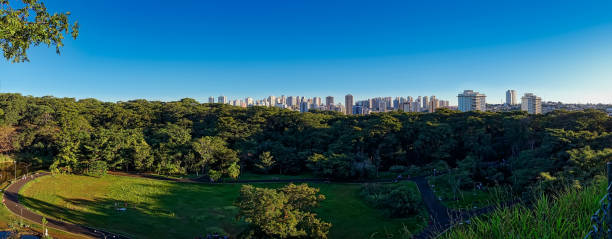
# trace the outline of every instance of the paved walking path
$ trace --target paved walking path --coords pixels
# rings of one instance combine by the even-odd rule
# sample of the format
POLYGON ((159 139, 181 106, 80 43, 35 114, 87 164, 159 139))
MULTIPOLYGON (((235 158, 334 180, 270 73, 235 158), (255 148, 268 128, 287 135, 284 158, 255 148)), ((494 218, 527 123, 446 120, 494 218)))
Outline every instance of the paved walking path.
MULTIPOLYGON (((446 208, 438 199, 429 185, 426 177, 415 177, 413 178, 403 179, 400 181, 412 181, 416 183, 426 208, 432 219, 424 230, 420 233, 414 236, 415 239, 423 239, 434 238, 438 235, 451 227, 455 223, 461 222, 478 215, 489 212, 495 209, 495 206, 469 211, 458 211, 446 208)), ((24 185, 35 178, 47 175, 50 173, 41 173, 17 181, 11 184, 4 192, 4 203, 10 211, 17 215, 25 218, 36 223, 41 224, 42 216, 31 211, 19 203, 19 197, 18 192, 24 185)), ((52 219, 48 219, 48 227, 79 234, 90 236, 96 238, 112 238, 123 239, 128 237, 103 231, 80 225, 73 224, 52 219)), ((138 174, 118 172, 109 172, 109 174, 121 176, 135 177, 186 183, 211 183, 203 178, 189 179, 178 179, 146 174, 138 174)), ((330 179, 314 178, 307 178, 305 179, 284 179, 262 180, 241 180, 221 182, 217 182, 214 184, 223 183, 237 184, 246 183, 277 183, 300 182, 320 182, 318 183, 330 182, 330 179)), ((342 183, 363 183, 386 182, 394 182, 394 179, 379 179, 376 180, 342 181, 342 183)))
MULTIPOLYGON (((48 175, 50 173, 40 173, 28 177, 22 178, 8 186, 4 193, 4 197, 3 202, 10 211, 16 215, 38 224, 42 224, 42 216, 34 212, 22 205, 19 201, 19 191, 25 184, 36 178, 48 175)), ((95 238, 106 238, 127 239, 127 237, 117 234, 99 230, 90 227, 74 224, 53 219, 47 218, 48 223, 47 227, 78 234, 79 234, 95 238)))

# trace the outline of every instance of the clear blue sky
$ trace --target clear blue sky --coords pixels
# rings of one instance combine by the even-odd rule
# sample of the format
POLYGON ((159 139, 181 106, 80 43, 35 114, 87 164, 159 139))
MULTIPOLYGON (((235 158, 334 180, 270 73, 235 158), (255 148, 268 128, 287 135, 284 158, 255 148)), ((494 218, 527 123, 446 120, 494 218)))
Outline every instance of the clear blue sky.
POLYGON ((506 89, 517 89, 519 93, 532 92, 547 100, 571 102, 612 102, 612 1, 490 1, 400 1, 316 0, 241 1, 227 0, 145 1, 132 0, 120 1, 46 0, 46 5, 53 11, 70 11, 81 24, 81 35, 76 41, 68 40, 61 56, 55 55, 54 50, 42 46, 30 50, 30 63, 12 64, 5 61, 0 62, 1 91, 37 96, 52 95, 61 97, 96 98, 107 101, 136 99, 173 100, 190 97, 203 102, 210 96, 226 95, 231 98, 251 96, 257 98, 269 95, 336 96, 336 101, 343 101, 343 95, 351 93, 358 99, 376 96, 404 96, 433 95, 456 102, 456 94, 464 89, 471 89, 488 94, 488 102, 501 102, 506 89))

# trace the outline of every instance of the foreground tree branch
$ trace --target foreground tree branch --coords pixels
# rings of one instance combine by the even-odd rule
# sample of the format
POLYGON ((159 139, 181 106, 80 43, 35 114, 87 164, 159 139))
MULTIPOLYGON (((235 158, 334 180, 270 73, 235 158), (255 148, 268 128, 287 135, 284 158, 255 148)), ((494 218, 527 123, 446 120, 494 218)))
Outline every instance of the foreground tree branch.
POLYGON ((44 4, 38 0, 22 0, 19 4, 21 8, 13 8, 8 0, 0 0, 0 49, 3 53, 4 58, 15 63, 30 61, 27 56, 27 50, 32 46, 37 46, 41 44, 56 48, 56 53, 60 55, 60 48, 64 46, 63 42, 65 34, 70 34, 75 40, 78 36, 79 32, 79 22, 69 23, 70 12, 50 14, 44 4))

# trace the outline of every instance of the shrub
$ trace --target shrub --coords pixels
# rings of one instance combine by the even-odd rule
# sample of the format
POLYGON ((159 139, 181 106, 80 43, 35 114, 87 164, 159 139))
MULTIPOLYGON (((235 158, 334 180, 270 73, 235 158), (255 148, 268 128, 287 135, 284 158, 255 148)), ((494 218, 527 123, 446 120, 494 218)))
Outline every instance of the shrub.
POLYGON ((92 161, 94 162, 90 162, 87 164, 87 168, 85 172, 85 175, 97 177, 100 177, 106 175, 108 167, 107 166, 106 162, 102 161, 92 161))
POLYGON ((415 165, 411 165, 407 170, 407 172, 406 173, 411 176, 417 176, 422 174, 423 172, 421 167, 415 165))
POLYGON ((308 158, 308 167, 316 174, 321 177, 328 177, 338 179, 347 179, 351 178, 354 171, 351 167, 351 159, 344 154, 336 155, 332 155, 328 157, 324 155, 315 153, 308 158))
POLYGON ((407 184, 365 184, 362 188, 361 194, 364 199, 376 208, 385 209, 390 217, 405 217, 418 214, 419 210, 421 207, 421 200, 419 194, 415 188, 407 184))
POLYGON ((391 172, 396 173, 401 173, 405 172, 407 168, 405 166, 399 165, 394 165, 389 168, 390 173, 391 172))

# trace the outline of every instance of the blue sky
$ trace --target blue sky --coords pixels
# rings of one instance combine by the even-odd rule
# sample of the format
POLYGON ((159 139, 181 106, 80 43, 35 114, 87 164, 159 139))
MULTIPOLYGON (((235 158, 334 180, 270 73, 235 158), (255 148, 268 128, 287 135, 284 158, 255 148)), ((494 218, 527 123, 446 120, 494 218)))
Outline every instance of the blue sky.
POLYGON ((507 89, 517 89, 519 93, 532 92, 548 101, 612 103, 612 1, 368 1, 350 0, 344 1, 322 0, 286 1, 191 0, 181 1, 118 1, 46 0, 46 5, 53 11, 72 11, 72 18, 81 24, 81 36, 75 41, 68 39, 60 57, 51 49, 41 46, 29 50, 30 63, 12 64, 5 61, 0 62, 0 91, 38 96, 51 95, 62 97, 93 98, 109 101, 136 99, 173 100, 188 97, 203 101, 210 96, 226 95, 231 98, 264 97, 268 95, 335 96, 339 102, 349 92, 359 99, 377 96, 404 96, 433 95, 456 102, 456 94, 466 88, 486 93, 490 103, 501 102, 507 89))

